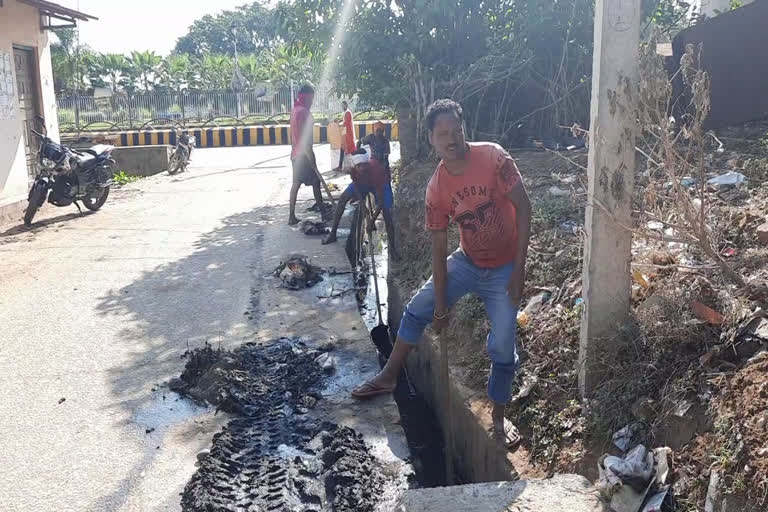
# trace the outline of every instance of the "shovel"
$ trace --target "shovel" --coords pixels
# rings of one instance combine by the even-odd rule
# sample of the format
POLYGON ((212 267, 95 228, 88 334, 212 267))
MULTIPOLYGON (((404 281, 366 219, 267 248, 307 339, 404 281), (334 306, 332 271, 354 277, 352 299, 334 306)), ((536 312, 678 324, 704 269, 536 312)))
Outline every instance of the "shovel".
MULTIPOLYGON (((371 222, 368 226, 369 241, 371 245, 370 249, 371 267, 374 283, 376 304, 378 316, 379 324, 373 328, 370 334, 373 342, 379 351, 385 358, 389 358, 393 348, 390 336, 389 328, 383 321, 380 296, 373 245, 373 223, 371 222)), ((368 205, 369 211, 373 212, 370 195, 368 197, 368 205)))
POLYGON ((454 481, 453 454, 454 437, 453 428, 453 415, 451 397, 447 339, 442 332, 439 336, 440 346, 440 379, 444 384, 444 401, 446 414, 445 429, 445 461, 446 485, 452 485, 454 481))
POLYGON ((319 179, 326 193, 334 210, 336 206, 335 200, 326 181, 324 179, 318 168, 315 157, 313 152, 313 169, 316 175, 319 179))

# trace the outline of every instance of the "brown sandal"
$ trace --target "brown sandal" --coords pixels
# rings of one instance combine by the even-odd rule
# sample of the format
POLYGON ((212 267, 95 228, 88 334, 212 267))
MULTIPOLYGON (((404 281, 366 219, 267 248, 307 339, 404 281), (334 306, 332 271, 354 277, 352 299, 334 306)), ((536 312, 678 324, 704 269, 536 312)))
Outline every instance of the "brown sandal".
POLYGON ((522 442, 522 436, 517 428, 512 422, 507 419, 504 419, 503 428, 503 432, 499 432, 496 425, 491 425, 490 430, 492 435, 496 439, 508 449, 512 449, 522 442))
POLYGON ((362 385, 354 389, 351 393, 351 397, 358 399, 369 399, 377 396, 389 394, 393 392, 395 388, 395 386, 380 387, 371 381, 367 381, 362 385))

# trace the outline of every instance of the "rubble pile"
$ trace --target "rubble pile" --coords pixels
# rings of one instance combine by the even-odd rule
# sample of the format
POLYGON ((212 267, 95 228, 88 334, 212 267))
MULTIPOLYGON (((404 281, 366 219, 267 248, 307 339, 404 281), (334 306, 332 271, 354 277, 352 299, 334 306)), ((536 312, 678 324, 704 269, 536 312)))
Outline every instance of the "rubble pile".
POLYGON ((308 236, 314 236, 328 234, 330 231, 330 227, 329 229, 323 221, 303 220, 300 228, 303 233, 308 236))
POLYGON ((319 267, 312 265, 307 257, 302 255, 288 255, 274 270, 273 275, 280 278, 282 285, 286 288, 293 290, 298 290, 312 287, 319 282, 323 280, 322 274, 324 270, 319 267))

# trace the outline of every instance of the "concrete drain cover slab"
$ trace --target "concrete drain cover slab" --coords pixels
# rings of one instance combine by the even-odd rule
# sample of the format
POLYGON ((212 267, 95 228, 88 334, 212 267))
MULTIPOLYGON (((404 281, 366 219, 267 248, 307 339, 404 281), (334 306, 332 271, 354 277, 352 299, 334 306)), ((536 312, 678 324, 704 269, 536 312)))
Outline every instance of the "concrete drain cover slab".
POLYGON ((468 512, 473 511, 496 512, 604 512, 608 510, 599 499, 597 490, 583 477, 576 475, 556 475, 552 478, 543 480, 524 480, 513 482, 496 482, 473 484, 450 487, 423 489, 407 491, 402 497, 396 509, 397 512, 468 512))

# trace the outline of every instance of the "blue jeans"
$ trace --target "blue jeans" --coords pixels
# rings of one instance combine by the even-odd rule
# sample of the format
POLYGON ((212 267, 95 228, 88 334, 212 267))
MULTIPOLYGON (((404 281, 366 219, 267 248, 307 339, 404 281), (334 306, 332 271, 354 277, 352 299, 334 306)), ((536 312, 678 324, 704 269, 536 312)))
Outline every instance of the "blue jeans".
POLYGON ((359 198, 363 200, 368 193, 373 194, 376 199, 377 203, 381 202, 383 207, 389 209, 393 208, 394 201, 393 196, 393 192, 390 184, 385 185, 384 190, 384 198, 378 198, 375 187, 357 185, 351 182, 345 190, 345 193, 359 198))
MULTIPOLYGON (((495 403, 503 404, 509 401, 513 382, 519 363, 516 346, 517 307, 512 304, 507 292, 507 288, 514 266, 513 262, 497 268, 482 268, 475 266, 461 250, 457 250, 447 258, 446 306, 451 307, 462 297, 469 293, 475 293, 483 300, 491 326, 491 330, 487 338, 487 350, 492 362, 491 373, 488 383, 488 396, 495 403)), ((408 344, 417 345, 427 325, 432 322, 435 304, 433 279, 431 279, 420 289, 407 306, 399 327, 398 337, 408 344)))

